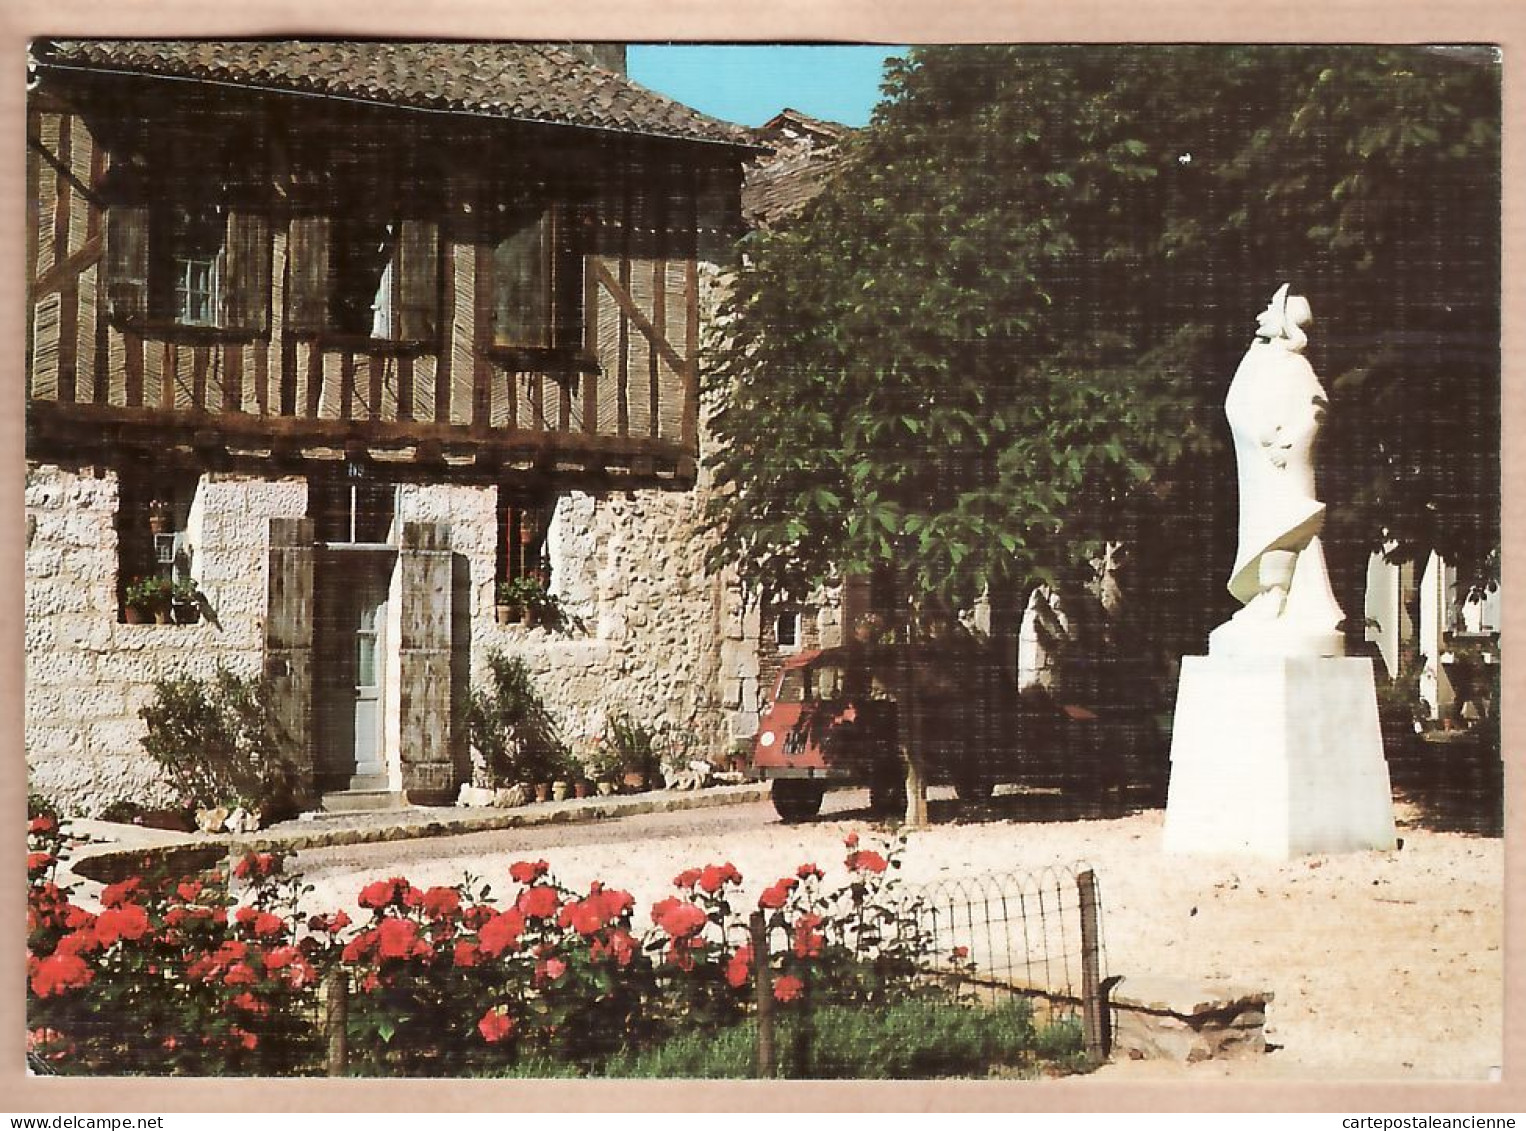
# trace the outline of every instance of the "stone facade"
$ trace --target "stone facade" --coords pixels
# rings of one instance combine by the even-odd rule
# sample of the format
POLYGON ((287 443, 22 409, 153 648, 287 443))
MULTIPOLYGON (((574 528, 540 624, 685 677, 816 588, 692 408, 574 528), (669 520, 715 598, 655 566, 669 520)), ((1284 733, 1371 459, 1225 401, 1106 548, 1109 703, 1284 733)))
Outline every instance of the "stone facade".
POLYGON ((269 517, 301 516, 307 503, 303 479, 261 480, 215 474, 201 476, 186 533, 193 570, 216 617, 194 625, 128 625, 118 621, 118 538, 115 522, 120 486, 118 474, 34 464, 26 478, 25 631, 26 678, 25 727, 31 788, 72 812, 97 813, 119 798, 159 804, 170 799, 155 767, 139 745, 144 729, 137 712, 152 701, 155 680, 176 675, 211 676, 220 663, 242 676, 258 674, 262 660, 262 617, 265 604, 266 528, 269 517))
MULTIPOLYGON (((454 599, 465 631, 457 634, 455 699, 486 672, 486 656, 493 648, 526 660, 539 690, 575 749, 602 732, 608 716, 625 711, 644 723, 694 727, 706 751, 718 754, 757 717, 757 613, 740 614, 732 587, 704 567, 706 541, 698 531, 706 493, 702 490, 565 491, 557 499, 547 541, 554 590, 567 612, 565 627, 553 629, 495 623, 496 487, 483 485, 407 482, 398 488, 395 530, 417 523, 443 531, 455 564, 454 599)), ((32 788, 71 812, 98 813, 116 799, 158 804, 170 800, 156 768, 141 748, 140 709, 152 701, 155 679, 182 674, 209 677, 221 663, 243 676, 263 670, 271 518, 301 519, 307 508, 307 483, 303 478, 272 480, 216 472, 201 476, 185 529, 192 570, 216 618, 196 625, 129 625, 118 622, 117 476, 43 465, 28 471, 26 581, 26 733, 32 788)), ((392 789, 405 788, 416 774, 402 772, 420 757, 398 727, 395 708, 388 710, 392 789)), ((464 734, 453 733, 454 757, 430 754, 428 781, 461 774, 464 734)), ((403 659, 393 650, 386 656, 390 687, 400 688, 403 659)), ((401 639, 401 604, 389 601, 390 639, 401 639)))

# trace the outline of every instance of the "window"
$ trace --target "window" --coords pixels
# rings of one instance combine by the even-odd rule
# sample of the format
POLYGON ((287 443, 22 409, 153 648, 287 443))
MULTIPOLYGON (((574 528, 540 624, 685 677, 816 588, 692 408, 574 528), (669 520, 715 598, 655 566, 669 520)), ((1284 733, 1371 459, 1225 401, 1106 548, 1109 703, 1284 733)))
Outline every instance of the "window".
POLYGON ((535 349, 576 348, 581 345, 583 322, 583 262, 577 234, 580 211, 570 206, 520 203, 516 205, 500 204, 492 240, 494 345, 502 347, 535 349))
POLYGON ((555 499, 544 494, 500 486, 497 517, 498 545, 496 580, 501 583, 528 576, 537 576, 548 589, 552 581, 551 564, 547 548, 547 536, 555 510, 555 499))
POLYGON ((191 579, 192 549, 186 538, 187 525, 200 477, 196 472, 165 471, 143 467, 125 467, 121 473, 115 523, 118 541, 118 577, 119 618, 126 611, 128 588, 145 579, 162 578, 172 583, 191 579))
POLYGON ((774 627, 775 641, 780 651, 797 651, 801 644, 801 614, 797 611, 784 611, 776 614, 774 627))
POLYGON ((396 505, 397 485, 370 479, 367 467, 351 462, 341 474, 315 476, 309 479, 308 516, 314 520, 316 537, 322 543, 385 545, 391 541, 396 505))
POLYGON ((332 215, 294 216, 290 230, 290 285, 288 315, 292 328, 301 333, 329 334, 380 341, 427 342, 437 339, 440 277, 437 227, 431 220, 384 218, 362 212, 347 211, 332 215))
POLYGON ((106 263, 110 315, 117 320, 254 333, 262 331, 267 323, 270 251, 267 221, 262 214, 226 208, 222 203, 170 201, 150 205, 114 204, 108 209, 106 263))

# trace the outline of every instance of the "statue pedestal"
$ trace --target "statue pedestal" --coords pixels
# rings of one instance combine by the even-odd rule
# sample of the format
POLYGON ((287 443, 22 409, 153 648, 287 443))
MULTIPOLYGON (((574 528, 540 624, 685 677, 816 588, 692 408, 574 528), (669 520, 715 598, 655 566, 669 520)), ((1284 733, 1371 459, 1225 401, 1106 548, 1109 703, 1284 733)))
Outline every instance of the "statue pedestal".
POLYGON ((1342 657, 1240 656, 1184 656, 1173 733, 1170 782, 1165 827, 1165 851, 1182 854, 1237 854, 1282 859, 1305 854, 1394 849, 1395 829, 1387 764, 1383 753, 1371 659, 1342 657))

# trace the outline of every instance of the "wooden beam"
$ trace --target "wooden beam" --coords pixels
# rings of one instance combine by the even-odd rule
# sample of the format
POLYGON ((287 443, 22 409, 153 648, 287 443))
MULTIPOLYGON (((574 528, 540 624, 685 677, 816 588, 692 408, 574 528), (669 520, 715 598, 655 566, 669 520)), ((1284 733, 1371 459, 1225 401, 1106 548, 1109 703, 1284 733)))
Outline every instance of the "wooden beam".
MULTIPOLYGON (((620 266, 620 280, 612 287, 608 286, 615 281, 611 279, 606 281, 606 287, 615 298, 622 312, 619 326, 618 345, 619 350, 617 392, 618 433, 623 436, 629 434, 629 327, 633 313, 639 317, 639 313, 629 295, 630 273, 630 259, 628 253, 622 255, 620 266)), ((600 264, 601 279, 608 275, 607 269, 600 264)))
POLYGON ((243 380, 243 355, 244 347, 242 343, 231 342, 224 344, 222 358, 224 373, 222 410, 229 412, 238 412, 242 410, 243 380))
POLYGON ((666 339, 666 260, 660 257, 653 260, 653 335, 650 341, 649 358, 649 430, 654 437, 660 433, 660 375, 661 371, 657 341, 666 339))
POLYGON ((266 343, 255 341, 254 346, 254 398, 260 415, 267 415, 270 410, 269 383, 269 350, 266 343))
MULTIPOLYGON (((599 321, 598 279, 592 254, 585 256, 584 300, 585 310, 585 350, 590 358, 597 358, 599 321)), ((582 374, 583 388, 583 431, 595 434, 598 430, 598 372, 596 367, 582 374)))
MULTIPOLYGON (((397 376, 398 392, 397 396, 398 402, 397 419, 401 421, 409 421, 413 420, 414 372, 413 356, 404 354, 399 356, 397 376)), ((445 348, 448 350, 448 341, 445 348)))
MULTIPOLYGON (((474 280, 475 284, 473 374, 473 403, 471 417, 472 424, 477 431, 488 431, 491 427, 491 384, 497 372, 487 355, 487 349, 492 343, 492 311, 495 298, 492 248, 484 243, 474 244, 475 258, 474 280)), ((509 418, 511 428, 517 423, 515 402, 510 399, 509 418)))
POLYGON ((58 398, 62 401, 76 401, 76 383, 78 339, 79 292, 77 280, 71 280, 60 291, 58 362, 58 398))
POLYGON ((379 354, 371 354, 368 360, 368 373, 369 383, 368 387, 369 405, 368 418, 373 421, 381 419, 381 415, 385 362, 385 357, 379 354))
POLYGON ((676 443, 648 437, 591 436, 530 429, 496 429, 486 438, 477 435, 467 426, 428 422, 360 421, 302 417, 263 417, 245 413, 208 415, 188 411, 32 400, 27 406, 28 423, 40 433, 77 446, 88 444, 94 436, 134 434, 161 448, 179 443, 216 443, 252 447, 330 446, 340 448, 354 442, 379 449, 431 445, 440 450, 487 451, 504 460, 533 458, 540 454, 574 460, 628 461, 640 457, 673 467, 685 453, 676 443))
POLYGON ((130 329, 123 333, 126 376, 126 387, 125 398, 127 406, 135 408, 142 406, 144 399, 144 343, 141 335, 130 329))
POLYGON ((622 279, 617 280, 602 263, 596 263, 595 268, 603 288, 613 296, 625 316, 644 335, 654 343, 663 356, 675 370, 682 372, 686 363, 665 339, 658 335, 652 323, 638 308, 629 294, 628 261, 623 261, 622 266, 622 279))
POLYGON ((342 353, 341 358, 339 411, 339 417, 344 420, 350 420, 354 415, 353 409, 354 405, 355 359, 353 353, 347 350, 342 353))
POLYGON ((66 283, 77 279, 84 271, 101 260, 103 251, 103 241, 99 234, 92 236, 73 254, 58 262, 35 282, 33 288, 34 301, 62 288, 66 283))
POLYGON ((207 377, 210 358, 208 347, 201 345, 192 346, 192 407, 198 409, 209 409, 207 401, 207 377))
POLYGON ((691 257, 686 263, 685 278, 686 296, 686 343, 687 363, 682 369, 686 400, 681 431, 681 443, 686 451, 698 453, 698 427, 700 407, 699 355, 700 314, 699 309, 699 281, 697 260, 691 257))

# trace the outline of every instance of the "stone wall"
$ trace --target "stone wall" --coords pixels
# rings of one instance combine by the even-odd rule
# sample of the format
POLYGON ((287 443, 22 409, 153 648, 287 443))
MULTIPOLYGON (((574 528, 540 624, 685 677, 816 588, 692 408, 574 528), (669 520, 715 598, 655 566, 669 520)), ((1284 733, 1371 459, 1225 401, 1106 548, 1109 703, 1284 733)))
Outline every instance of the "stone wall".
POLYGON ((452 549, 468 562, 471 617, 471 668, 474 683, 486 677, 486 656, 494 649, 525 660, 540 692, 575 750, 600 735, 610 715, 626 712, 645 724, 695 725, 707 750, 721 751, 727 743, 727 721, 722 702, 719 626, 726 587, 703 567, 706 542, 697 529, 703 506, 701 492, 650 490, 597 494, 569 490, 558 498, 546 541, 554 592, 564 607, 564 625, 555 628, 497 624, 494 616, 496 496, 492 487, 434 485, 404 487, 398 515, 404 520, 449 523, 452 549))
POLYGON ((269 481, 216 473, 200 477, 186 532, 193 570, 216 616, 196 625, 130 625, 118 622, 118 541, 115 522, 119 493, 119 476, 40 465, 29 468, 26 480, 27 544, 25 558, 26 743, 31 788, 68 810, 94 815, 119 798, 158 804, 170 800, 157 768, 140 747, 143 726, 137 712, 152 701, 154 680, 175 675, 211 676, 220 662, 241 675, 257 675, 261 662, 268 517, 302 515, 306 505, 306 486, 301 479, 269 481))

